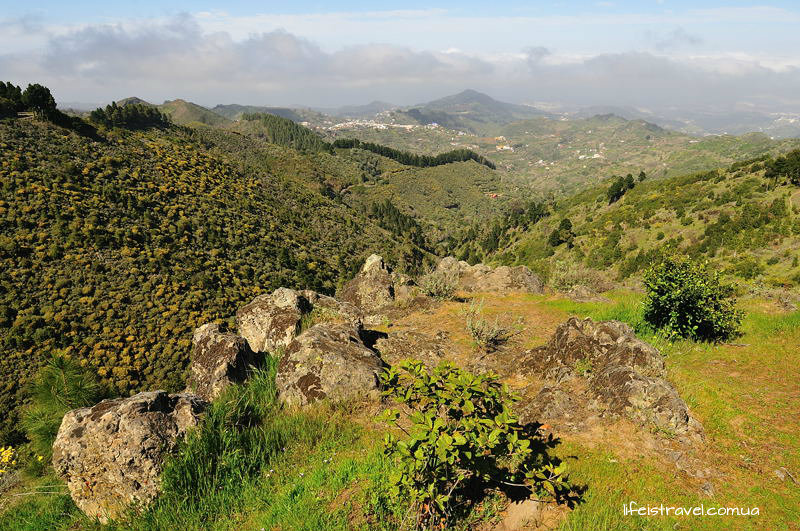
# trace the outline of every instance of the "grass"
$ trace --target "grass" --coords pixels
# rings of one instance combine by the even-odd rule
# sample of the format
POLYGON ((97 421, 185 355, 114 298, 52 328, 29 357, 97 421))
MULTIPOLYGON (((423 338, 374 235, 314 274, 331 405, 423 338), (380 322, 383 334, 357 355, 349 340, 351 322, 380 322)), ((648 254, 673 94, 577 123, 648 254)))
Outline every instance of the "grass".
MULTIPOLYGON (((173 530, 217 531, 239 529, 281 529, 325 531, 378 528, 368 521, 366 515, 386 516, 383 521, 391 522, 381 488, 387 469, 376 433, 353 421, 353 411, 345 404, 335 405, 324 403, 304 411, 286 411, 277 404, 274 380, 276 363, 271 357, 266 367, 255 371, 246 385, 233 387, 207 411, 204 421, 182 444, 180 453, 167 463, 162 479, 163 493, 155 504, 142 513, 131 512, 127 518, 104 525, 86 518, 65 494, 28 495, 0 516, 0 531, 81 529, 102 531, 173 530)), ((57 485, 63 493, 65 487, 53 477, 28 483, 25 487, 32 493, 42 481, 57 485)))
POLYGON ((611 305, 600 303, 578 303, 566 300, 544 300, 539 303, 566 313, 599 320, 617 319, 632 325, 638 335, 658 348, 665 355, 670 379, 705 428, 707 439, 702 458, 719 477, 712 479, 716 493, 713 499, 698 496, 696 486, 683 485, 674 469, 648 461, 634 462, 615 456, 616 464, 609 464, 610 456, 591 448, 577 447, 573 452, 582 458, 569 465, 576 478, 590 485, 585 502, 564 521, 561 530, 650 530, 673 529, 702 530, 753 529, 796 530, 800 517, 800 492, 789 480, 779 481, 774 472, 783 466, 797 476, 800 466, 800 424, 796 413, 800 408, 797 383, 800 379, 800 312, 780 314, 770 310, 763 300, 742 300, 739 305, 747 312, 742 324, 743 335, 733 344, 712 344, 687 341, 666 341, 643 323, 640 310, 641 294, 619 291, 605 294, 614 301, 611 305), (622 515, 622 503, 631 500, 650 504, 760 507, 760 516, 694 517, 634 517, 622 515))
MULTIPOLYGON (((540 344, 548 339, 555 325, 571 315, 625 321, 664 353, 670 379, 705 429, 707 442, 698 455, 704 466, 712 470, 713 499, 700 493, 701 480, 690 478, 624 433, 608 433, 594 443, 564 435, 556 453, 567 462, 572 482, 589 485, 583 502, 561 522, 560 531, 697 531, 757 530, 796 531, 800 516, 800 491, 789 479, 779 480, 774 471, 782 467, 800 476, 800 395, 796 392, 800 374, 800 312, 776 313, 766 301, 744 300, 739 304, 747 312, 737 346, 697 343, 689 341, 668 342, 642 326, 639 310, 642 295, 621 290, 605 294, 613 303, 580 303, 539 295, 485 297, 488 312, 510 311, 525 318, 527 334, 540 344), (622 504, 631 501, 651 505, 759 507, 760 516, 696 517, 644 517, 623 515, 622 504)), ((382 455, 379 430, 373 429, 345 406, 325 404, 303 412, 282 410, 275 404, 273 361, 246 386, 236 388, 209 412, 209 422, 186 443, 183 456, 173 461, 165 477, 165 496, 150 509, 125 521, 103 526, 84 518, 66 494, 20 496, 0 518, 0 531, 79 530, 105 531, 198 530, 391 530, 396 528, 395 510, 387 504, 383 486, 390 465, 382 455)), ((467 339, 459 313, 462 304, 446 302, 430 314, 412 315, 401 321, 422 328, 422 321, 448 329, 466 356, 473 351, 468 342, 461 346, 459 333, 467 339)), ((42 478, 24 485, 27 491, 55 483, 53 478, 42 478)))

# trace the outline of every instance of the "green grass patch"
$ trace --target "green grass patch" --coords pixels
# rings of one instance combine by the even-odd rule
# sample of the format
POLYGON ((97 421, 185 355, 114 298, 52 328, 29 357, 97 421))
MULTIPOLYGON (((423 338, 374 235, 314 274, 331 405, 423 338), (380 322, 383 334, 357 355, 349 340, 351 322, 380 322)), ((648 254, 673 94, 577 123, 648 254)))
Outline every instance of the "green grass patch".
MULTIPOLYGON (((37 494, 29 496, 0 517, 0 531, 79 529, 110 531, 212 531, 251 529, 280 529, 324 531, 376 528, 365 515, 381 516, 387 530, 394 519, 382 493, 387 467, 375 433, 356 423, 347 404, 321 403, 303 410, 284 410, 277 402, 275 384, 276 360, 269 358, 265 367, 254 371, 246 385, 232 387, 208 409, 202 424, 182 441, 179 453, 167 462, 162 478, 163 493, 153 505, 141 513, 133 511, 124 519, 104 525, 85 517, 65 494, 37 494)), ((57 490, 65 492, 63 484, 51 477, 57 490)))

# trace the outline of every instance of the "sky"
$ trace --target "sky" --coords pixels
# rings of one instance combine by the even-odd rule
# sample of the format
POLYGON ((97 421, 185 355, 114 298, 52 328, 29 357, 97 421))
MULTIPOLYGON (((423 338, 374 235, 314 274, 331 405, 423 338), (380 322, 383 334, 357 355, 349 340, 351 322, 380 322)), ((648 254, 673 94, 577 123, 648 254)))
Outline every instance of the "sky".
POLYGON ((126 2, 92 1, 84 2, 0 0, 0 78, 20 85, 38 81, 50 87, 59 102, 103 103, 133 95, 158 103, 178 97, 211 106, 222 102, 273 105, 335 106, 381 100, 403 105, 414 104, 470 88, 483 91, 497 98, 522 103, 631 106, 643 109, 751 110, 800 113, 800 5, 798 1, 715 2, 666 0, 555 2, 550 1, 464 2, 367 2, 347 0, 331 3, 299 0, 288 2, 130 0, 126 2))

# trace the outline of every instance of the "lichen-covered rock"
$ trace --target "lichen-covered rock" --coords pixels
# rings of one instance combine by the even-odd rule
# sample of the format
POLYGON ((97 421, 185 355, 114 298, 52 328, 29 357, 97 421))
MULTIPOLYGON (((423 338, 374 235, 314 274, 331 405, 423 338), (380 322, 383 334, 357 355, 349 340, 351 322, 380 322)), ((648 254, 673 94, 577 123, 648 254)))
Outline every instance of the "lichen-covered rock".
MULTIPOLYGON (((564 410, 563 404, 574 403, 578 411, 580 405, 592 402, 595 409, 598 404, 608 413, 625 417, 644 424, 652 423, 663 430, 678 434, 702 431, 700 424, 690 417, 688 408, 675 389, 667 380, 663 357, 654 347, 638 339, 627 324, 617 321, 595 322, 590 319, 581 320, 573 317, 558 327, 548 344, 524 353, 520 366, 522 371, 550 382, 546 388, 548 395, 539 395, 538 402, 559 395, 561 404, 556 408, 548 408, 547 404, 538 404, 532 410, 544 413, 564 410), (565 401, 562 393, 576 376, 586 379, 584 400, 565 401)), ((574 389, 568 389, 572 396, 579 398, 574 389)))
POLYGON ((374 314, 395 301, 394 282, 391 269, 384 262, 381 256, 372 254, 365 262, 358 274, 343 287, 339 297, 343 301, 351 303, 361 309, 367 314, 374 314))
POLYGON ((193 348, 189 372, 187 390, 208 401, 216 399, 225 388, 233 384, 245 381, 249 369, 258 363, 258 357, 250 348, 246 340, 236 335, 220 333, 218 325, 211 323, 196 328, 193 339, 193 348))
POLYGON ((56 472, 66 483, 76 505, 90 517, 96 517, 102 521, 121 516, 127 508, 133 506, 144 507, 155 499, 160 491, 160 478, 165 457, 175 450, 177 443, 187 430, 197 425, 206 403, 198 397, 190 394, 169 394, 164 391, 152 391, 121 399, 105 400, 92 407, 69 411, 63 419, 53 446, 53 465, 56 472))
POLYGON ((279 288, 270 294, 258 296, 250 303, 239 310, 236 315, 238 332, 243 337, 254 352, 274 352, 288 345, 296 336, 300 330, 303 318, 316 310, 322 320, 340 320, 356 326, 361 326, 361 311, 351 304, 341 302, 331 297, 322 295, 310 290, 298 291, 286 288, 279 288))
POLYGON ((364 396, 377 397, 379 393, 379 376, 385 366, 381 358, 364 344, 357 329, 347 324, 323 323, 313 326, 295 338, 285 349, 277 370, 276 383, 278 394, 282 401, 291 405, 303 405, 325 398, 340 400, 364 396))
POLYGON ((483 292, 506 293, 520 292, 529 293, 544 293, 544 285, 537 275, 524 266, 501 266, 493 268, 484 264, 469 265, 466 261, 458 261, 452 257, 446 257, 440 261, 437 267, 437 271, 441 272, 452 278, 457 279, 459 289, 469 292, 483 292))
POLYGON ((387 337, 378 339, 375 343, 375 348, 380 354, 382 359, 390 364, 394 364, 400 361, 410 359, 421 361, 429 368, 437 366, 444 358, 446 346, 443 340, 439 337, 433 337, 416 331, 400 331, 389 333, 387 337))

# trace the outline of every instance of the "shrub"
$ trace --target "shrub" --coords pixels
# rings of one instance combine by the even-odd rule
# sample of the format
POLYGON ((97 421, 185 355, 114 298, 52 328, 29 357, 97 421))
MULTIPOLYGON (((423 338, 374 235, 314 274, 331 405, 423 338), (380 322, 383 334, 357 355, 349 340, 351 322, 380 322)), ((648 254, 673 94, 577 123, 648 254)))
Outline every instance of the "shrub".
POLYGON ((52 454, 52 446, 65 413, 72 409, 94 405, 104 396, 95 375, 72 359, 61 355, 54 355, 38 373, 30 386, 29 393, 31 401, 23 411, 21 421, 23 429, 30 442, 31 448, 36 454, 43 456, 49 461, 52 454))
POLYGON ((566 260, 557 260, 554 265, 549 278, 549 282, 552 288, 559 291, 567 291, 578 285, 585 286, 599 292, 605 291, 612 288, 610 284, 603 274, 580 263, 566 260))
POLYGON ((454 299, 457 287, 457 281, 453 276, 441 271, 432 271, 418 279, 418 284, 424 294, 439 301, 454 299))
POLYGON ((668 258, 659 265, 647 271, 644 276, 644 283, 648 293, 644 303, 644 318, 648 323, 673 335, 696 340, 709 341, 722 341, 738 335, 743 313, 735 308, 734 286, 722 283, 719 271, 709 273, 705 264, 697 263, 687 259, 668 258))
POLYGON ((497 348, 522 331, 520 320, 513 322, 509 316, 498 316, 493 320, 489 320, 483 316, 483 302, 477 303, 473 300, 467 309, 462 312, 465 317, 465 323, 467 331, 475 342, 479 349, 487 353, 495 351, 497 348))
POLYGON ((511 408, 514 398, 494 374, 475 375, 444 363, 429 372, 421 362, 407 361, 386 371, 382 377, 385 395, 404 405, 411 424, 407 430, 399 423, 400 411, 387 409, 380 418, 401 428, 407 435, 402 441, 389 433, 385 439, 385 453, 397 463, 390 477, 390 495, 397 502, 408 505, 416 529, 444 528, 467 514, 478 493, 497 488, 520 487, 537 496, 563 498, 570 488, 559 460, 548 455, 547 450, 556 444, 551 437, 545 440, 535 432, 538 426, 523 427, 512 414, 511 408))

